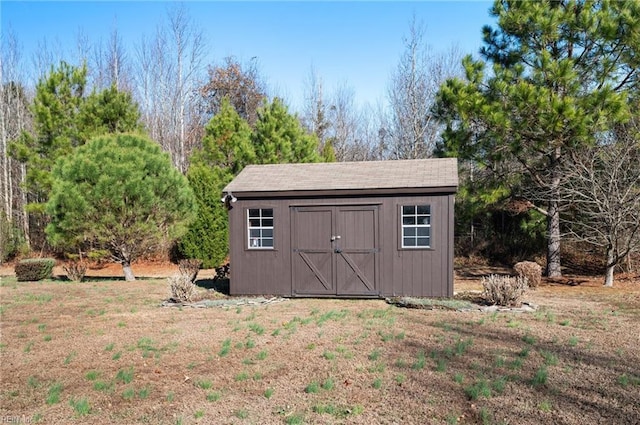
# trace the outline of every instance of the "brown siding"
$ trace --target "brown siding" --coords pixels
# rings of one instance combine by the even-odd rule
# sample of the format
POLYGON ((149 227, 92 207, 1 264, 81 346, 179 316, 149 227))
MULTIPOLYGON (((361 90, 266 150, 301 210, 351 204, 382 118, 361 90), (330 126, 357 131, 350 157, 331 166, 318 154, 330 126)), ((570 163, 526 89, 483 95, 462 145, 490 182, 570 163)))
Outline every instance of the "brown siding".
MULTIPOLYGON (((230 227, 231 293, 253 295, 263 294, 292 296, 292 238, 291 207, 327 206, 331 207, 365 205, 377 206, 379 228, 377 235, 379 247, 376 266, 377 296, 431 296, 444 297, 453 295, 453 193, 399 196, 299 198, 272 198, 264 199, 242 198, 242 193, 234 193, 238 199, 229 212, 230 227), (400 249, 400 205, 429 204, 432 209, 432 249, 400 249), (246 208, 274 208, 275 250, 247 250, 246 245, 246 208)), ((362 294, 367 297, 373 294, 362 294)))

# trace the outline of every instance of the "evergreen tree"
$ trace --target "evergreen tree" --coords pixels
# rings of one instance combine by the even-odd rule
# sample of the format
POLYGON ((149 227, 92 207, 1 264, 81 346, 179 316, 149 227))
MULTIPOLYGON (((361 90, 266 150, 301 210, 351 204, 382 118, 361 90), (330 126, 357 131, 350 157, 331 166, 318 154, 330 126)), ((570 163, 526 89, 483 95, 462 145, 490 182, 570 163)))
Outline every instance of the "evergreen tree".
POLYGON ((547 217, 547 272, 550 277, 561 276, 560 259, 561 165, 576 147, 593 144, 614 125, 627 119, 630 114, 628 99, 630 94, 638 91, 638 68, 640 64, 640 4, 632 1, 547 0, 538 2, 495 1, 491 14, 498 18, 498 29, 485 27, 482 56, 494 65, 490 73, 485 73, 485 63, 468 57, 463 60, 467 79, 450 79, 442 86, 439 93, 438 113, 447 126, 442 149, 448 155, 474 160, 507 181, 513 182, 512 195, 521 195, 529 204, 547 217))
POLYGON ((262 164, 293 163, 317 162, 321 159, 318 151, 318 141, 315 135, 306 133, 297 117, 289 113, 287 108, 280 99, 276 98, 270 103, 265 102, 258 112, 258 118, 252 138, 258 162, 262 164))
POLYGON ((228 255, 228 219, 225 205, 220 200, 223 187, 248 164, 255 162, 255 155, 251 141, 251 131, 246 121, 240 117, 228 100, 224 99, 221 104, 219 112, 206 125, 202 149, 193 153, 187 176, 198 205, 198 216, 190 226, 188 231, 180 241, 179 245, 181 253, 187 257, 200 259, 207 268, 219 266, 228 255))
POLYGON ((77 67, 61 62, 58 68, 52 68, 50 73, 37 83, 35 98, 31 107, 34 123, 32 132, 24 131, 18 139, 10 147, 10 152, 13 157, 26 165, 26 180, 25 187, 28 197, 28 208, 31 218, 32 240, 35 246, 44 243, 42 232, 46 222, 43 212, 52 186, 51 170, 57 159, 70 154, 74 148, 83 145, 92 137, 103 134, 140 131, 138 108, 128 93, 120 92, 114 87, 85 96, 87 81, 87 66, 77 67))
POLYGON ((193 193, 185 177, 174 168, 168 155, 161 150, 158 144, 143 137, 131 135, 114 135, 95 138, 57 161, 52 173, 53 186, 46 210, 52 220, 45 230, 52 246, 70 249, 88 247, 110 251, 113 259, 122 264, 126 280, 135 280, 130 264, 142 255, 155 249, 160 245, 184 234, 187 225, 193 216, 195 205, 193 193))

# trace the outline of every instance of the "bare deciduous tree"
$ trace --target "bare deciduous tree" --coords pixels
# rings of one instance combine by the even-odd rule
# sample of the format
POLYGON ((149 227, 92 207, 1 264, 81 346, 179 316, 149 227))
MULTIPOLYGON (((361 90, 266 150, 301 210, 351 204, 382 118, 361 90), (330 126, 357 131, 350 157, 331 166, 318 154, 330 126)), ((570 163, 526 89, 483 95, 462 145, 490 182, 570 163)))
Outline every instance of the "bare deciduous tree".
POLYGON ((390 113, 385 129, 387 156, 391 159, 407 159, 426 158, 432 156, 442 127, 434 117, 432 110, 439 87, 447 79, 460 74, 462 54, 457 48, 453 47, 444 52, 436 52, 426 43, 424 26, 417 23, 414 17, 410 25, 409 34, 404 40, 405 50, 400 59, 396 70, 392 73, 388 93, 390 113))
POLYGON ((27 95, 23 78, 21 50, 14 33, 2 31, 2 51, 0 58, 0 149, 2 153, 0 160, 2 171, 0 175, 0 192, 2 209, 10 221, 28 238, 29 232, 29 224, 28 215, 25 209, 27 203, 26 194, 21 188, 25 178, 26 172, 25 166, 14 159, 9 154, 9 144, 17 138, 23 130, 30 128, 32 121, 28 106, 29 101, 27 95))
POLYGON ((257 64, 257 58, 253 58, 243 66, 235 57, 231 56, 225 58, 222 65, 209 67, 209 80, 202 86, 200 90, 205 102, 206 113, 210 116, 215 115, 220 109, 222 99, 226 97, 239 115, 253 127, 257 119, 257 111, 267 97, 266 85, 261 76, 257 64))
POLYGON ((623 127, 611 133, 604 143, 596 146, 579 150, 573 154, 564 171, 566 181, 563 185, 563 191, 567 194, 574 211, 571 220, 567 223, 570 237, 596 246, 604 250, 606 257, 606 267, 605 286, 614 286, 614 269, 631 253, 640 249, 640 166, 640 128, 632 125, 623 127))
POLYGON ((135 94, 140 103, 143 120, 151 137, 160 143, 164 150, 170 153, 174 164, 182 172, 186 171, 188 157, 193 145, 198 142, 189 136, 200 133, 193 129, 199 125, 198 100, 197 88, 199 84, 205 45, 202 33, 195 25, 183 5, 168 11, 168 24, 158 27, 154 38, 143 37, 136 50, 136 69, 135 94))

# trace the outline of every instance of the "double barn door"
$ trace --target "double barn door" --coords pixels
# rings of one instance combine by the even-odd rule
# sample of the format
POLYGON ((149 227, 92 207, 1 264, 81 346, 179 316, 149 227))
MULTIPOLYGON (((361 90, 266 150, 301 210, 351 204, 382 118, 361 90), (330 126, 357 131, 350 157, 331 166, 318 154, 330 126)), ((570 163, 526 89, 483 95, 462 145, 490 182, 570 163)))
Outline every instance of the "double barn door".
POLYGON ((305 296, 375 296, 379 294, 378 285, 379 249, 378 206, 374 205, 361 206, 291 207, 292 227, 292 262, 293 294, 305 296))

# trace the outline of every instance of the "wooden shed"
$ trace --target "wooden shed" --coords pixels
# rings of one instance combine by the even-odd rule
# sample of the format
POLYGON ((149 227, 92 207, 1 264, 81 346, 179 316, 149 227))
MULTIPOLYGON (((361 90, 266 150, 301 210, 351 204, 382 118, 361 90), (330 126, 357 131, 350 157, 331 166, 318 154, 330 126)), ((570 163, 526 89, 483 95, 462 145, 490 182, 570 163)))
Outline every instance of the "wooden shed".
POLYGON ((449 297, 453 295, 453 235, 454 197, 458 184, 456 159, 438 159, 300 164, 248 165, 224 190, 223 198, 229 209, 229 232, 231 273, 230 290, 231 295, 268 294, 295 297, 367 297, 412 296, 449 297))

